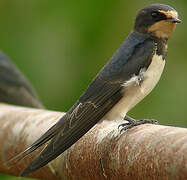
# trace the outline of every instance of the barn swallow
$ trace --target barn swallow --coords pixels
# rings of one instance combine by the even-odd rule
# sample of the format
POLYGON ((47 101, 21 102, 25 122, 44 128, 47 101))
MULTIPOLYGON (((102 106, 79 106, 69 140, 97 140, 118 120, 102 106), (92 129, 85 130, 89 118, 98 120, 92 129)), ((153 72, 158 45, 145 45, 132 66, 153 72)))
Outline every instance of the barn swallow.
POLYGON ((38 97, 35 91, 30 83, 11 60, 2 52, 0 52, 0 102, 17 105, 24 106, 39 108, 43 108, 43 106, 38 97))
POLYGON ((125 114, 130 110, 146 96, 151 92, 159 80, 165 65, 165 60, 167 53, 167 42, 175 28, 177 23, 182 22, 178 18, 178 14, 176 10, 167 5, 159 4, 152 4, 140 10, 136 17, 133 30, 122 44, 115 54, 101 70, 79 99, 65 115, 53 126, 29 147, 22 153, 25 155, 29 154, 51 139, 51 141, 35 160, 34 159, 22 173, 21 176, 24 176, 44 166, 54 159, 66 150, 78 140, 98 122, 103 118, 109 120, 114 120, 120 118, 125 118, 128 122, 121 125, 125 128, 126 125, 130 127, 148 122, 150 121, 137 120, 136 122, 125 114))

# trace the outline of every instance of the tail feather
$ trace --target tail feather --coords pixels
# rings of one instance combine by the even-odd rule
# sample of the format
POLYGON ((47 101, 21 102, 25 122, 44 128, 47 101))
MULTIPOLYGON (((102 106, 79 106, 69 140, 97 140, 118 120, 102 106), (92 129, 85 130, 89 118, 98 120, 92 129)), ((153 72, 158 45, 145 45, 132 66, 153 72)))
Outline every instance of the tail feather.
POLYGON ((61 120, 57 123, 54 125, 45 133, 37 140, 35 142, 22 152, 16 156, 6 162, 5 164, 11 166, 12 163, 15 164, 22 160, 27 156, 37 149, 38 148, 47 142, 51 139, 58 133, 61 128, 61 125, 59 125, 59 122, 61 122, 64 118, 63 119, 64 115, 61 120))

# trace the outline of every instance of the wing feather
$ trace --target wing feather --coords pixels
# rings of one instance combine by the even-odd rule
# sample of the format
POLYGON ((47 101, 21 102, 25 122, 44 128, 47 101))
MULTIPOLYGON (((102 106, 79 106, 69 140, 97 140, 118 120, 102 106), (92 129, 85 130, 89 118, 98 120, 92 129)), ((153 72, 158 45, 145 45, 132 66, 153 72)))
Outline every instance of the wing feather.
POLYGON ((138 73, 141 68, 147 68, 151 62, 152 56, 155 51, 155 46, 153 41, 151 39, 138 41, 135 37, 136 41, 132 38, 127 38, 127 43, 121 46, 119 51, 114 55, 112 59, 101 71, 85 92, 70 110, 59 121, 59 122, 44 134, 36 143, 33 148, 35 149, 51 138, 53 138, 50 143, 41 153, 36 159, 32 161, 30 165, 23 171, 21 175, 24 176, 33 171, 45 165, 63 152, 73 144, 98 122, 123 96, 122 91, 121 93, 122 88, 121 84, 128 80, 133 75, 138 73), (134 45, 129 48, 129 42, 131 39, 134 45))
POLYGON ((50 144, 41 152, 40 156, 31 163, 28 168, 27 167, 21 175, 23 176, 27 174, 29 170, 29 172, 39 168, 43 166, 53 159, 55 158, 63 152, 73 144, 79 139, 105 115, 108 111, 110 109, 116 104, 116 102, 120 100, 122 96, 121 91, 121 86, 116 84, 111 87, 112 86, 108 84, 102 87, 104 88, 100 90, 102 91, 97 95, 98 96, 93 98, 96 101, 92 101, 92 97, 87 101, 78 106, 77 105, 78 109, 75 108, 71 113, 67 113, 64 117, 62 122, 60 131, 56 135, 52 140, 50 144), (102 94, 105 93, 105 94, 102 99, 100 96, 102 94), (63 128, 62 126, 63 123, 63 128))

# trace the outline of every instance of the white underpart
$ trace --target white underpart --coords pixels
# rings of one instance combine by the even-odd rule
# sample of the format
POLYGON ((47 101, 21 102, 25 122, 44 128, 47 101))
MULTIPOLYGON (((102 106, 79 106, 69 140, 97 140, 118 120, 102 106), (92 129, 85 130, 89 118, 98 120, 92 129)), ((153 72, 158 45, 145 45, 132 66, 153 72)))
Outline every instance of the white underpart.
POLYGON ((131 79, 127 81, 123 84, 124 88, 124 95, 122 99, 107 113, 103 119, 112 120, 118 120, 124 118, 127 112, 131 109, 138 103, 146 96, 151 92, 158 82, 160 78, 164 68, 165 64, 165 60, 163 60, 161 55, 159 56, 155 53, 153 57, 152 61, 147 70, 143 69, 141 70, 139 75, 137 76, 134 75, 131 79))

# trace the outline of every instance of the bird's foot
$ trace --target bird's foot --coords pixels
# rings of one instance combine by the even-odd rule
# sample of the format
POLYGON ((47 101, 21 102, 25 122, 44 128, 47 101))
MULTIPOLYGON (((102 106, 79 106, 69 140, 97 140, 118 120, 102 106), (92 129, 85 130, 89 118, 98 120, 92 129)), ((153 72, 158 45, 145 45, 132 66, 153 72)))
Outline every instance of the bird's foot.
POLYGON ((157 120, 152 119, 148 119, 136 120, 128 116, 125 116, 124 120, 129 122, 125 123, 123 123, 118 126, 118 129, 122 127, 122 129, 120 129, 120 134, 123 130, 124 131, 133 127, 136 126, 143 124, 159 124, 157 120))

